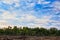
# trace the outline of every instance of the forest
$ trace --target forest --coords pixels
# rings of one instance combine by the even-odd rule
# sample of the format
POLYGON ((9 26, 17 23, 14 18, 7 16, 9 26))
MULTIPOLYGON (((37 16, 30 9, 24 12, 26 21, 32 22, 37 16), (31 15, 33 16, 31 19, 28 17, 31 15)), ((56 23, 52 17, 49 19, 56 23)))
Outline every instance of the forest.
POLYGON ((20 36, 60 36, 60 30, 59 30, 56 28, 52 28, 48 29, 44 28, 37 28, 39 27, 35 28, 30 28, 26 27, 20 28, 22 27, 18 28, 19 27, 15 26, 12 28, 11 26, 7 26, 9 27, 7 28, 0 29, 0 35, 13 35, 17 36, 15 35, 20 36))

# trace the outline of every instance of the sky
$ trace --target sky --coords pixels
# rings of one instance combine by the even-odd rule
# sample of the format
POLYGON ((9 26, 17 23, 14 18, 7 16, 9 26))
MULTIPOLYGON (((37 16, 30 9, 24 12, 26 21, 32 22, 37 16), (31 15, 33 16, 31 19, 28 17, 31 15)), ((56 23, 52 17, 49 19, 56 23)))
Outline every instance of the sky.
POLYGON ((9 26, 22 26, 34 28, 35 27, 40 27, 49 28, 53 27, 60 28, 60 0, 0 0, 0 28, 6 27, 9 26))

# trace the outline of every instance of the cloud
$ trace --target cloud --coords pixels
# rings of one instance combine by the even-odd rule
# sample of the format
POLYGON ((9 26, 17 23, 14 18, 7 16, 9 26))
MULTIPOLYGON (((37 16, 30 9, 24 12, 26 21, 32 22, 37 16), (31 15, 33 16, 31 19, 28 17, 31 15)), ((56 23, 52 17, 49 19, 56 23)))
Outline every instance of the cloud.
POLYGON ((6 4, 12 4, 20 1, 18 0, 0 0, 2 2, 6 4))
POLYGON ((50 20, 51 16, 45 16, 42 18, 38 18, 35 16, 30 14, 26 14, 26 16, 24 13, 23 17, 22 15, 19 21, 24 24, 21 24, 25 26, 32 27, 32 28, 35 27, 43 27, 48 25, 48 22, 52 21, 50 20))
POLYGON ((53 4, 55 8, 55 9, 60 10, 60 1, 55 1, 53 4))
POLYGON ((38 4, 49 4, 51 2, 43 0, 38 0, 38 4))
POLYGON ((15 13, 13 13, 11 14, 10 12, 6 11, 4 11, 2 15, 1 15, 3 19, 15 19, 16 16, 15 13))
POLYGON ((0 20, 0 28, 6 27, 10 25, 6 20, 0 20))
POLYGON ((60 2, 59 1, 54 1, 53 3, 52 0, 51 0, 51 2, 50 1, 45 1, 45 0, 2 0, 0 1, 0 5, 1 7, 0 7, 0 12, 2 13, 0 14, 0 24, 2 26, 2 24, 4 24, 4 26, 8 26, 8 25, 29 26, 29 27, 33 27, 34 26, 34 27, 38 27, 39 26, 39 27, 46 27, 46 28, 53 27, 53 26, 56 27, 56 26, 60 26, 60 21, 57 20, 60 20, 60 15, 59 15, 60 14, 60 2), (8 10, 5 10, 6 7, 8 7, 8 10), (6 5, 2 7, 2 5, 6 5), (35 11, 35 10, 38 10, 38 11, 35 11), (3 7, 5 7, 3 8, 3 7), (3 4, 2 4, 3 3, 3 4), (2 4, 2 5, 1 4, 2 4), (57 14, 58 14, 58 15, 57 14), (59 15, 59 16, 58 15, 59 15), (57 19, 56 19, 57 18, 57 19))

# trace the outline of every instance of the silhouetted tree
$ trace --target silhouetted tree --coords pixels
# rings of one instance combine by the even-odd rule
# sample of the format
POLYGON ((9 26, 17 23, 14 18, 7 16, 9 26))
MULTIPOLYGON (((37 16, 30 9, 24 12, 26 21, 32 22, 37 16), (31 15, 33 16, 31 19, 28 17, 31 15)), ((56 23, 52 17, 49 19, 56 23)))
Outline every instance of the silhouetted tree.
POLYGON ((56 28, 51 28, 49 29, 50 35, 51 36, 56 36, 56 35, 58 31, 56 28))
POLYGON ((14 26, 13 30, 12 28, 13 34, 14 35, 19 35, 19 30, 20 32, 19 28, 16 27, 18 26, 14 26))
POLYGON ((6 35, 11 35, 12 33, 12 29, 9 25, 8 28, 5 28, 4 33, 6 35))
POLYGON ((21 28, 17 28, 17 26, 14 26, 13 28, 9 26, 7 27, 9 28, 0 29, 0 35, 13 35, 26 36, 60 36, 60 30, 59 30, 55 28, 46 29, 44 28, 37 28, 39 27, 35 28, 31 28, 25 27, 21 28))

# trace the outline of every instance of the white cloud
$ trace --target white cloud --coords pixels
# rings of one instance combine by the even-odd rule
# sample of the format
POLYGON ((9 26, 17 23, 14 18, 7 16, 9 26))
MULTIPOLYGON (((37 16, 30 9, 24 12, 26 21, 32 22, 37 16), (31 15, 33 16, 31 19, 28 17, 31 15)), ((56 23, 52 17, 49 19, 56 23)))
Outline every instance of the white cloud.
POLYGON ((15 19, 16 17, 15 13, 11 13, 7 11, 4 11, 2 15, 1 15, 3 19, 15 19))
POLYGON ((49 4, 50 2, 43 0, 38 0, 38 4, 49 4))
POLYGON ((60 2, 59 1, 55 1, 52 5, 56 8, 54 9, 60 10, 60 2))
MULTIPOLYGON (((53 27, 54 25, 55 27, 60 24, 60 22, 54 20, 50 20, 54 15, 50 15, 50 16, 43 16, 42 18, 38 18, 37 16, 33 15, 34 12, 34 10, 31 11, 28 11, 28 9, 27 9, 27 11, 24 11, 20 9, 19 10, 12 10, 15 9, 15 7, 20 7, 21 6, 25 8, 28 8, 30 9, 35 6, 35 1, 31 3, 26 3, 26 6, 24 7, 24 4, 19 4, 20 0, 3 0, 2 2, 4 2, 5 4, 8 4, 10 5, 12 4, 15 3, 14 7, 12 7, 9 9, 10 11, 6 11, 1 9, 1 8, 0 11, 2 11, 3 12, 1 16, 2 16, 2 20, 0 20, 0 26, 9 26, 9 25, 15 25, 13 23, 12 24, 7 21, 8 20, 11 19, 11 20, 15 20, 18 21, 20 24, 17 23, 17 25, 19 25, 20 26, 20 24, 22 24, 21 26, 30 26, 30 27, 33 27, 34 26, 34 27, 46 27, 50 21, 53 24, 48 27, 53 27), (25 22, 26 24, 24 25, 22 23, 25 22), (17 17, 18 15, 19 17, 17 17), (23 6, 22 5, 23 5, 23 6)), ((52 10, 53 10, 53 14, 55 14, 55 13, 57 14, 59 9, 60 10, 60 2, 57 1, 52 4, 53 9, 52 10)), ((49 4, 50 2, 44 1, 44 0, 38 0, 37 2, 38 2, 38 4, 49 4)), ((29 2, 32 2, 29 0, 29 2)), ((26 1, 26 0, 23 0, 26 1)), ((39 13, 39 12, 38 13, 39 13)), ((15 21, 14 21, 15 22, 15 21)))
POLYGON ((7 27, 9 25, 7 21, 5 20, 0 20, 0 28, 7 27))
POLYGON ((55 27, 59 25, 60 23, 59 21, 51 20, 50 20, 53 16, 54 15, 49 16, 45 16, 41 18, 37 18, 37 17, 30 14, 31 15, 28 14, 26 15, 21 16, 20 21, 23 22, 23 21, 27 23, 27 24, 24 25, 27 26, 34 28, 32 27, 43 27, 47 28, 47 25, 49 25, 48 28, 53 27, 55 27), (51 25, 48 23, 53 23, 51 25))
POLYGON ((25 14, 22 16, 21 17, 19 20, 21 22, 23 22, 28 23, 24 25, 27 26, 34 27, 32 26, 36 27, 38 26, 41 27, 46 26, 49 21, 50 23, 50 18, 53 16, 45 16, 42 18, 38 18, 35 16, 30 14, 26 14, 25 16, 25 14))
POLYGON ((25 14, 21 16, 19 20, 21 21, 30 22, 36 18, 36 17, 30 14, 25 14))
POLYGON ((12 4, 13 2, 13 0, 2 0, 3 3, 12 4))
POLYGON ((21 1, 19 0, 0 0, 0 2, 2 2, 9 5, 16 4, 13 6, 18 7, 20 6, 19 2, 21 1))

